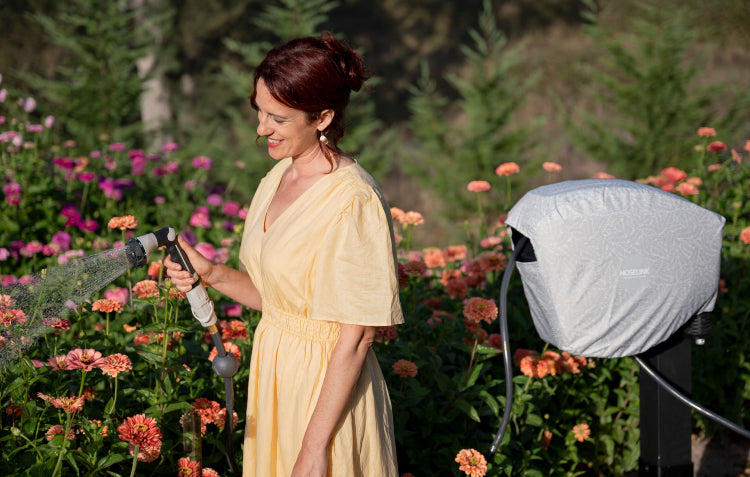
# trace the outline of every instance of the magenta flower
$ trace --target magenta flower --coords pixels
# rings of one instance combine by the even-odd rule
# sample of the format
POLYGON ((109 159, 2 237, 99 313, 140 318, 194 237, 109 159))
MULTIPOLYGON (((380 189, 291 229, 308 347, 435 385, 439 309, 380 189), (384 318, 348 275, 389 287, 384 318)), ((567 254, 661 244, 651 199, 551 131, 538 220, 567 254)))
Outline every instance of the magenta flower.
POLYGON ((94 349, 85 349, 77 348, 70 351, 66 356, 66 361, 68 369, 81 369, 85 371, 90 371, 96 368, 98 368, 102 359, 102 354, 94 349))
POLYGON ((78 224, 79 229, 86 231, 93 232, 97 230, 98 230, 99 226, 97 222, 93 219, 85 219, 78 224))
POLYGON ((74 206, 71 205, 63 207, 63 208, 60 214, 67 219, 65 225, 66 227, 71 226, 69 227, 77 226, 80 222, 81 218, 80 214, 74 206))
POLYGON ((146 160, 145 156, 136 156, 131 159, 131 173, 134 175, 141 175, 145 173, 146 160))
POLYGON ((209 212, 207 208, 203 206, 201 206, 194 212, 189 221, 190 225, 195 227, 210 228, 211 224, 209 217, 209 212))
POLYGON ((61 250, 65 251, 69 249, 71 244, 72 238, 67 232, 63 231, 58 231, 52 236, 51 243, 59 246, 61 250))
POLYGON ((174 151, 178 150, 178 144, 174 142, 169 142, 164 144, 161 148, 162 152, 167 152, 174 151))
POLYGON ((129 292, 127 288, 118 287, 113 289, 106 290, 104 293, 104 298, 106 299, 115 300, 125 305, 128 302, 129 292))
POLYGON ((206 199, 209 204, 213 206, 220 206, 222 203, 222 197, 218 194, 209 194, 206 199))
POLYGON ((99 188, 104 192, 105 196, 113 199, 119 201, 123 196, 123 192, 117 184, 115 180, 105 177, 99 181, 99 188))
POLYGON ((44 122, 44 126, 48 129, 52 128, 55 122, 55 120, 54 116, 49 115, 45 117, 44 122))
POLYGON ((126 149, 126 145, 123 143, 113 143, 109 145, 109 149, 112 151, 123 151, 126 149))
POLYGON ((225 201, 222 208, 224 214, 231 216, 237 216, 240 210, 240 206, 237 202, 233 201, 225 201))
POLYGON ((192 163, 194 167, 206 170, 210 170, 211 168, 212 162, 210 158, 206 156, 198 156, 194 158, 192 163))
POLYGON ((86 183, 91 182, 96 178, 96 174, 92 172, 88 171, 84 172, 82 172, 78 175, 78 179, 82 182, 86 183))
POLYGON ((39 124, 30 124, 26 126, 26 130, 33 133, 43 132, 44 128, 43 125, 39 124))
POLYGON ((204 242, 196 244, 194 248, 202 255, 209 260, 213 260, 216 255, 216 250, 211 244, 204 242))
POLYGON ((6 101, 7 95, 7 90, 3 88, 4 89, 0 89, 0 103, 2 103, 6 101))

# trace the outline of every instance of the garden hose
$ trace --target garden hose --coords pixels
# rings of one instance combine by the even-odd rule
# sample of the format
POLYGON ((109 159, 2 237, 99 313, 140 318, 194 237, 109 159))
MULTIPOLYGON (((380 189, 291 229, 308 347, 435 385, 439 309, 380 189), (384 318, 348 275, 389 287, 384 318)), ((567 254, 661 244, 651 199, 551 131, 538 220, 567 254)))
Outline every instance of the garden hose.
POLYGON ((213 359, 212 367, 215 373, 224 380, 225 394, 225 407, 226 411, 224 428, 225 436, 225 452, 231 471, 235 476, 239 476, 239 472, 234 460, 232 441, 234 394, 232 379, 239 366, 237 358, 232 354, 226 352, 217 324, 217 317, 214 310, 214 305, 183 249, 179 245, 175 231, 173 227, 167 226, 156 232, 129 239, 126 243, 128 260, 133 267, 141 267, 145 265, 154 249, 162 246, 166 246, 166 252, 172 260, 181 265, 183 269, 189 271, 195 279, 192 289, 185 294, 190 304, 193 315, 208 331, 217 350, 217 356, 213 359))
POLYGON ((506 392, 506 400, 502 419, 499 428, 491 445, 489 453, 490 458, 496 453, 503 438, 509 422, 514 396, 514 389, 512 377, 512 368, 508 333, 507 304, 507 292, 512 272, 515 267, 516 257, 520 255, 528 242, 528 237, 522 236, 515 246, 504 272, 501 284, 499 301, 500 305, 500 315, 499 320, 501 341, 505 372, 506 392))

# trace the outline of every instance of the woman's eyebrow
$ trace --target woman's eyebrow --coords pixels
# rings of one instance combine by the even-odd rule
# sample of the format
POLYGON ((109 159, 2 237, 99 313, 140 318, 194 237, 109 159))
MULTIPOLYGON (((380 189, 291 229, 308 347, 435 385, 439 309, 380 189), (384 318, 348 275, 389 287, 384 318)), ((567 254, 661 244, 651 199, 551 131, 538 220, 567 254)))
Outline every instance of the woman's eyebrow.
MULTIPOLYGON (((268 112, 267 113, 268 115, 278 120, 289 120, 289 118, 287 117, 272 113, 268 112)), ((265 112, 259 107, 256 109, 260 112, 265 112)))

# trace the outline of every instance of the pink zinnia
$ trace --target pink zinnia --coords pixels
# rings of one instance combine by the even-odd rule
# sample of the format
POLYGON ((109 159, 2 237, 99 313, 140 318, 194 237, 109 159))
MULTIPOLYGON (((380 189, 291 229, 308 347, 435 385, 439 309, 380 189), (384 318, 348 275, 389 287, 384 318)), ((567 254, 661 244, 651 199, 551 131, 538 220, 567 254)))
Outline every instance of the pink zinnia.
POLYGON ((724 152, 727 148, 725 144, 723 142, 719 141, 715 141, 707 145, 706 150, 709 152, 715 153, 719 153, 724 152))
POLYGON ((183 457, 178 460, 177 466, 178 468, 178 477, 201 477, 201 467, 200 462, 191 460, 189 457, 183 457))
POLYGON ((507 176, 521 172, 517 163, 513 162, 506 162, 497 167, 495 171, 498 176, 507 176))
POLYGON ((467 186, 467 190, 471 192, 481 192, 490 190, 490 186, 489 182, 485 181, 471 181, 467 186))
POLYGON ((126 418, 123 422, 117 429, 120 439, 122 440, 141 447, 154 446, 161 443, 162 435, 158 427, 157 422, 154 418, 146 417, 145 414, 139 414, 134 416, 126 418))
POLYGON ((562 170, 562 166, 559 164, 555 162, 544 162, 542 165, 543 169, 548 172, 558 172, 562 170))
POLYGON ((418 372, 418 368, 416 364, 410 361, 404 359, 400 359, 393 364, 394 372, 398 375, 403 378, 410 377, 415 377, 418 372))
POLYGON ((698 135, 701 137, 712 137, 716 136, 716 132, 714 128, 706 127, 700 127, 698 130, 698 135))
POLYGON ((47 362, 51 366, 53 370, 64 370, 68 369, 66 355, 56 355, 49 358, 47 362))
POLYGON ((72 350, 67 354, 66 359, 68 369, 81 369, 85 371, 90 371, 98 367, 101 361, 102 355, 101 353, 92 349, 85 349, 77 348, 72 350))
POLYGON ((210 158, 205 156, 198 156, 193 159, 192 163, 193 167, 202 169, 207 170, 211 170, 212 162, 210 158))

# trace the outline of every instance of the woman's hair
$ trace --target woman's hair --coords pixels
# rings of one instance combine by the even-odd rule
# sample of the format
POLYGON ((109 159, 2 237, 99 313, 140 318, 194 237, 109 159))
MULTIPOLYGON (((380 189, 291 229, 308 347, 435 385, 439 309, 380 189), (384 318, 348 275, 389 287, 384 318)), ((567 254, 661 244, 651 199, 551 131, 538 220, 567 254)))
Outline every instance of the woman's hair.
POLYGON ((262 78, 271 95, 279 102, 291 108, 305 112, 309 121, 316 120, 324 109, 334 110, 334 116, 330 125, 322 132, 328 140, 328 144, 319 143, 328 160, 332 163, 332 155, 328 148, 338 153, 343 152, 337 147, 337 142, 344 134, 344 111, 349 101, 351 91, 358 91, 369 77, 369 73, 365 68, 361 55, 348 45, 338 40, 330 32, 324 32, 320 38, 310 37, 294 39, 269 51, 265 58, 255 70, 254 75, 253 91, 250 97, 252 107, 257 109, 256 90, 258 80, 262 78))

